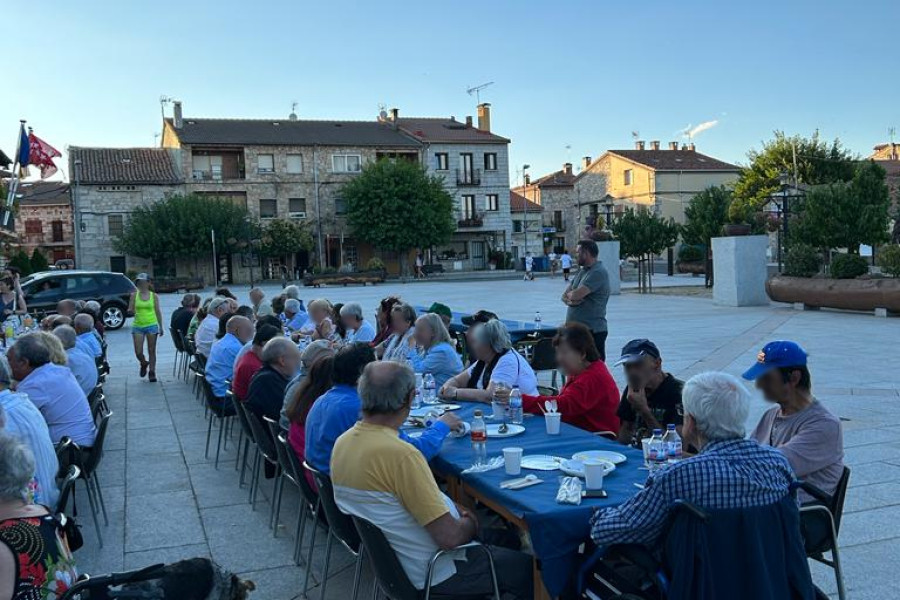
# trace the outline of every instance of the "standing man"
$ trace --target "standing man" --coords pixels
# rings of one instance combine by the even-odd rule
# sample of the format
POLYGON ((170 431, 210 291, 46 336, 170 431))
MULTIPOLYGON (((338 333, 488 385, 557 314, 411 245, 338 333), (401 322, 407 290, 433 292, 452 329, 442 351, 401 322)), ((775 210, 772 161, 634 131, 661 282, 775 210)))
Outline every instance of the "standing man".
POLYGON ((572 264, 572 258, 567 249, 564 249, 560 260, 565 282, 568 282, 572 264))
POLYGON ((595 241, 583 240, 578 243, 576 255, 580 269, 562 296, 562 302, 568 306, 566 321, 583 323, 591 330, 595 343, 602 359, 606 359, 605 344, 608 333, 606 314, 610 290, 608 271, 598 259, 599 249, 595 241))

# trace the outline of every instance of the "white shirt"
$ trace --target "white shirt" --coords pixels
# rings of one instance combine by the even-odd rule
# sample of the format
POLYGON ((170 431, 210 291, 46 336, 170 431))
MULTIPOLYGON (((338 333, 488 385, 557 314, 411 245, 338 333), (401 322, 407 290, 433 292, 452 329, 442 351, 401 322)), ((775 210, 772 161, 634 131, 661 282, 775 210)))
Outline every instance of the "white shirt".
POLYGON ((195 345, 198 352, 208 358, 213 343, 215 342, 219 327, 219 318, 211 314, 207 315, 198 327, 194 335, 195 345))
POLYGON ((561 264, 562 268, 566 269, 571 268, 572 264, 572 260, 571 256, 567 253, 566 253, 562 255, 561 260, 561 264))
MULTIPOLYGON (((537 395, 537 379, 533 370, 526 360, 514 349, 511 349, 498 360, 491 374, 490 382, 502 382, 510 386, 518 386, 522 394, 537 395)), ((474 367, 473 363, 467 370, 470 376, 474 367)), ((479 379, 479 388, 481 384, 479 379)))
POLYGON ((526 270, 532 270, 533 266, 533 257, 529 256, 525 256, 525 264, 526 270))

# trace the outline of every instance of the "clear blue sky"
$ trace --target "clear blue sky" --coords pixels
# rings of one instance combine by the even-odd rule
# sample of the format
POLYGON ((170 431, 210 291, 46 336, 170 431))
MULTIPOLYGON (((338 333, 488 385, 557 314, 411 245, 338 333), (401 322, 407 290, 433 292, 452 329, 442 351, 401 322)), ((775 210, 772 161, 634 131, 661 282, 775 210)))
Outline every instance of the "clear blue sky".
POLYGON ((888 126, 900 126, 900 79, 898 67, 899 0, 875 0, 863 3, 828 0, 549 2, 412 2, 188 1, 120 2, 88 0, 84 2, 48 2, 46 7, 17 3, 4 9, 5 90, 0 97, 0 148, 13 153, 18 118, 27 118, 37 134, 62 150, 66 145, 151 146, 160 127, 160 94, 183 100, 186 117, 285 117, 296 99, 301 118, 372 119, 381 104, 400 107, 401 115, 431 116, 475 114, 475 98, 465 94, 468 86, 494 80, 481 99, 493 104, 493 130, 512 139, 511 164, 531 163, 535 175, 560 167, 564 161, 632 145, 631 132, 666 143, 687 126, 718 119, 718 125, 696 136, 697 149, 726 160, 740 161, 775 129, 807 134, 818 128, 826 138, 840 137, 851 150, 866 156, 875 143, 886 141, 888 126))

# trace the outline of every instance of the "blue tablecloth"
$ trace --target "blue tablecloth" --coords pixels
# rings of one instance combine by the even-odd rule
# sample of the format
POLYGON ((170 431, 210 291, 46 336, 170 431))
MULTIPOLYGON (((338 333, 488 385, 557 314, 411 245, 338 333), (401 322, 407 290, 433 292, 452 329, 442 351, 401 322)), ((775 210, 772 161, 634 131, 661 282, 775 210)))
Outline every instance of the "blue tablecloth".
MULTIPOLYGON (((505 319, 499 320, 506 325, 513 343, 517 342, 529 335, 539 331, 543 336, 551 336, 555 334, 559 327, 542 323, 539 329, 533 321, 521 321, 505 319)), ((469 326, 462 323, 463 316, 469 316, 468 313, 462 313, 453 311, 452 318, 449 328, 451 332, 463 332, 467 330, 469 326)), ((422 306, 416 306, 415 308, 418 314, 423 314, 427 311, 428 307, 422 306)))
MULTIPOLYGON (((558 595, 575 572, 577 548, 590 536, 589 519, 595 507, 609 507, 619 505, 639 491, 634 484, 645 482, 648 472, 640 468, 644 462, 642 452, 594 435, 563 423, 559 436, 547 436, 543 416, 527 416, 524 422, 526 430, 523 434, 509 438, 487 440, 488 458, 501 455, 503 447, 522 447, 525 455, 546 454, 567 458, 582 450, 614 450, 629 458, 604 479, 604 488, 608 494, 607 499, 583 499, 581 505, 560 505, 555 500, 562 471, 523 471, 523 475, 532 473, 543 479, 543 483, 520 490, 505 490, 499 487, 500 482, 508 478, 503 468, 483 473, 459 475, 473 463, 473 454, 470 438, 447 438, 439 454, 430 462, 437 471, 458 477, 487 498, 503 506, 527 523, 535 555, 540 559, 543 579, 547 589, 552 596, 558 595)), ((490 413, 490 405, 463 403, 463 407, 456 413, 464 420, 470 421, 476 407, 490 413)))

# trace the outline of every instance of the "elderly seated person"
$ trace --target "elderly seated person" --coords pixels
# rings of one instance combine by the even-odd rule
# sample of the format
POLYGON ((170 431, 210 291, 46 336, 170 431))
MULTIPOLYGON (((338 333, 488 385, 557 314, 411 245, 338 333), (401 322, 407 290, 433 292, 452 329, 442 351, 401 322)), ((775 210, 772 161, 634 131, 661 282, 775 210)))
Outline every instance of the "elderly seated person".
POLYGON ((269 315, 274 315, 273 310, 270 302, 265 299, 265 293, 258 287, 250 290, 249 295, 251 302, 253 313, 257 318, 269 315))
MULTIPOLYGON (((333 357, 335 353, 335 348, 328 340, 316 340, 307 345, 302 352, 300 368, 298 372, 291 380, 288 384, 285 390, 284 403, 281 413, 280 423, 285 429, 289 428, 291 423, 287 413, 288 407, 297 390, 311 371, 313 365, 322 358, 329 357, 333 357)), ((330 378, 329 374, 329 383, 325 391, 331 387, 330 378)))
POLYGON ((32 453, 19 439, 0 433, 0 597, 18 600, 56 598, 77 580, 78 574, 61 524, 46 507, 30 502, 29 491, 36 466, 32 453))
POLYGON ((228 390, 228 381, 233 375, 235 362, 237 355, 244 343, 250 340, 254 333, 253 325, 248 318, 240 316, 233 316, 226 322, 226 332, 224 336, 213 344, 205 368, 205 375, 213 393, 218 398, 224 398, 228 390))
POLYGON ((76 345, 95 359, 102 357, 102 348, 99 337, 94 328, 94 321, 90 314, 80 313, 73 318, 73 326, 77 336, 76 345))
POLYGON ((285 300, 283 313, 285 328, 291 333, 299 331, 307 321, 308 317, 307 313, 303 309, 302 304, 299 299, 289 298, 285 300))
POLYGON ((427 313, 418 318, 415 323, 414 336, 410 342, 407 358, 414 371, 418 373, 429 373, 434 376, 436 387, 440 388, 445 382, 461 371, 463 367, 462 362, 454 347, 449 333, 439 315, 432 313, 427 313), (417 344, 421 351, 417 350, 417 344))
POLYGON ((350 302, 343 305, 340 310, 340 318, 347 332, 345 338, 345 342, 349 343, 356 342, 371 342, 375 339, 376 333, 375 329, 368 321, 364 319, 362 306, 356 302, 350 302))
POLYGON ((11 391, 12 373, 5 357, 0 356, 0 431, 16 437, 28 447, 35 459, 35 477, 37 485, 35 502, 54 507, 58 499, 59 492, 56 481, 59 466, 55 449, 50 437, 49 429, 41 413, 25 394, 11 391))
POLYGON ((219 320, 222 316, 230 311, 231 306, 230 299, 219 296, 212 299, 207 307, 206 315, 200 323, 194 335, 194 339, 197 352, 205 357, 209 356, 212 345, 216 341, 219 328, 219 320))
POLYGON ((683 382, 662 369, 662 361, 659 349, 653 342, 647 339, 635 339, 630 341, 623 347, 621 356, 616 365, 623 365, 628 385, 623 391, 617 414, 621 423, 618 438, 618 442, 642 448, 641 440, 651 437, 653 429, 665 429, 668 424, 675 424, 680 435, 683 421, 682 392, 683 382))
POLYGON ((56 337, 36 332, 19 337, 6 353, 13 377, 18 383, 17 391, 26 394, 34 405, 41 411, 49 428, 51 439, 55 445, 66 435, 83 448, 93 446, 96 431, 87 398, 71 371, 65 366, 52 363, 55 350, 50 347, 50 340, 55 341, 60 354, 66 356, 61 344, 56 337))
POLYGON ((178 331, 182 337, 186 337, 191 321, 200 305, 200 296, 193 293, 188 293, 182 297, 180 307, 173 312, 170 319, 170 329, 178 331))
MULTIPOLYGON (((328 474, 332 450, 338 437, 353 426, 360 417, 360 399, 357 389, 358 380, 365 366, 376 360, 372 348, 362 342, 343 346, 335 355, 332 373, 333 386, 314 403, 307 416, 305 426, 305 455, 309 464, 328 474)), ((460 419, 450 412, 446 412, 431 426, 426 428, 419 437, 411 438, 401 431, 398 437, 416 447, 429 460, 437 454, 450 430, 460 426, 460 419)))
POLYGON ((246 406, 260 419, 267 417, 277 421, 283 406, 286 387, 290 379, 300 367, 301 353, 295 344, 285 337, 274 337, 264 346, 261 357, 264 366, 252 377, 245 401, 246 406))
POLYGON ((85 395, 89 396, 98 384, 99 376, 96 360, 76 344, 76 331, 68 325, 60 325, 51 332, 59 339, 67 355, 67 360, 66 364, 72 372, 85 395))
POLYGON ((391 329, 393 333, 383 342, 375 347, 376 355, 385 360, 398 361, 402 362, 406 360, 411 345, 414 341, 416 313, 413 307, 405 303, 398 303, 391 309, 390 316, 391 329))
POLYGON ((258 327, 250 344, 250 350, 242 355, 239 352, 234 365, 232 381, 232 390, 236 398, 240 401, 245 401, 249 388, 250 382, 255 374, 263 367, 262 354, 263 348, 268 341, 277 337, 284 337, 281 328, 265 323, 262 327, 258 327))
POLYGON ((476 401, 490 403, 499 384, 504 388, 518 387, 523 395, 538 395, 536 375, 527 361, 513 348, 506 325, 496 319, 492 319, 485 323, 474 325, 471 329, 470 341, 472 345, 472 353, 477 360, 466 369, 446 382, 440 389, 441 398, 476 401))
MULTIPOLYGON (((358 384, 363 419, 336 440, 331 462, 335 501, 342 511, 369 521, 381 529, 394 549, 405 573, 414 587, 420 591, 426 586, 426 572, 431 558, 438 549, 448 550, 474 540, 479 530, 476 515, 456 504, 441 492, 423 455, 400 439, 400 428, 408 416, 412 400, 416 392, 414 374, 406 365, 387 363, 367 364, 358 384)), ((432 581, 434 594, 490 596, 493 590, 488 561, 483 552, 473 549, 442 555, 435 564, 432 581)), ((523 600, 533 598, 533 559, 529 555, 493 546, 491 553, 501 592, 523 600)))

